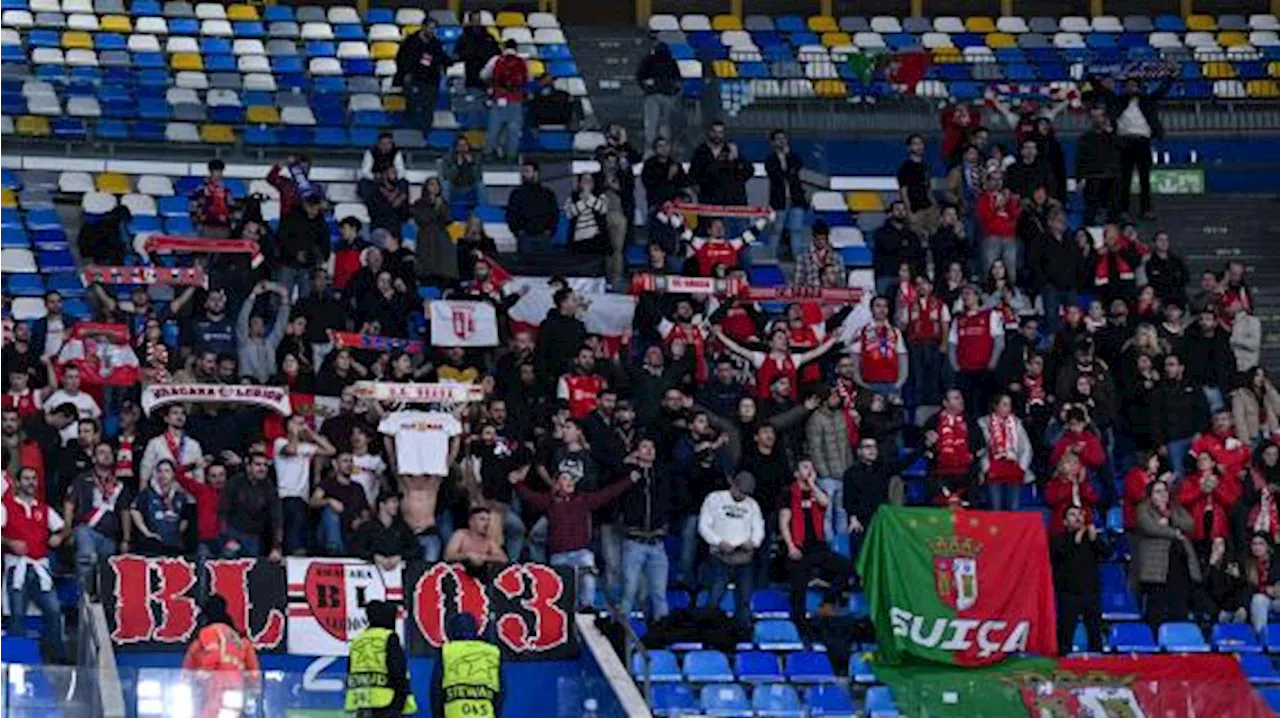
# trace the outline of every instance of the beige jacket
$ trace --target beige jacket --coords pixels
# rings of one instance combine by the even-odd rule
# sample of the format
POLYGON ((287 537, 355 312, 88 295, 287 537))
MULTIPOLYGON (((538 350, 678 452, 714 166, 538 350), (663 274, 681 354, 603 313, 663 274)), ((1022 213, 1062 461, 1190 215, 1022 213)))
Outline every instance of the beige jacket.
POLYGON ((1280 428, 1280 394, 1271 382, 1267 380, 1261 404, 1254 391, 1245 387, 1238 388, 1231 393, 1231 405, 1237 438, 1249 445, 1253 443, 1261 430, 1269 434, 1280 428), (1263 408, 1267 417, 1265 421, 1260 420, 1263 408))

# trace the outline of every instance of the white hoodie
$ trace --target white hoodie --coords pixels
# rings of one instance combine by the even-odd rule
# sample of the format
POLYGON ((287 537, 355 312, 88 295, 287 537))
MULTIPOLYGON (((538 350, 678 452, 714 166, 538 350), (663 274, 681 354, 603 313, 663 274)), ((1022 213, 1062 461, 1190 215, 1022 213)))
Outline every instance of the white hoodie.
POLYGON ((729 490, 720 490, 709 494, 701 507, 698 524, 699 535, 712 547, 714 552, 719 552, 719 547, 722 542, 730 544, 735 550, 750 542, 753 548, 762 545, 765 531, 763 517, 758 504, 752 497, 748 496, 741 501, 735 501, 729 490))

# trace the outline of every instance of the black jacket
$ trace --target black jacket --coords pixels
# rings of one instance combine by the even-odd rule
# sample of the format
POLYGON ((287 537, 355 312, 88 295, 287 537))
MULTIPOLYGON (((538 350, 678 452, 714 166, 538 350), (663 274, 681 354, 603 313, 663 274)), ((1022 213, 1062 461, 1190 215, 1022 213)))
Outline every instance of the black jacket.
POLYGON ((1117 137, 1114 132, 1102 132, 1091 128, 1078 139, 1075 175, 1081 179, 1093 179, 1118 178, 1120 169, 1121 153, 1117 137))
POLYGON ((645 189, 647 203, 651 212, 665 204, 687 194, 688 188, 692 186, 692 182, 680 163, 673 158, 663 160, 655 155, 644 162, 641 179, 645 189), (674 176, 669 175, 672 165, 676 166, 674 176))
POLYGON ((218 514, 220 528, 229 528, 249 536, 261 538, 264 551, 275 545, 273 535, 266 535, 269 529, 275 533, 283 532, 282 507, 275 481, 269 477, 261 481, 254 481, 241 471, 230 477, 222 494, 218 514))
POLYGON ((555 233, 560 216, 559 207, 554 193, 542 184, 524 182, 509 195, 505 216, 509 227, 516 236, 533 236, 555 233))
POLYGON ((1187 331, 1182 351, 1186 366, 1185 375, 1191 382, 1218 388, 1225 392, 1231 388, 1236 371, 1235 355, 1230 346, 1228 332, 1217 326, 1209 336, 1205 336, 1198 326, 1191 326, 1187 331))
POLYGON ((1148 282, 1153 288, 1161 302, 1173 302, 1186 303, 1186 287, 1190 279, 1189 269, 1181 257, 1171 252, 1163 259, 1153 252, 1147 259, 1145 269, 1148 282))
POLYGON ((873 234, 873 265, 875 277, 897 276, 900 264, 904 262, 911 262, 915 277, 923 273, 926 257, 919 235, 914 231, 905 225, 898 227, 891 221, 887 221, 873 234))
POLYGON ((791 464, 781 444, 776 445, 772 453, 766 456, 760 453, 751 436, 744 436, 743 440, 749 442, 741 457, 738 470, 751 472, 756 480, 756 489, 755 496, 768 523, 775 520, 783 494, 792 480, 792 471, 791 464))
POLYGON ((278 238, 282 262, 288 266, 296 268, 313 267, 323 263, 327 260, 331 252, 330 231, 323 214, 318 214, 313 218, 308 216, 305 210, 300 210, 291 213, 280 221, 278 238))
POLYGON ((1039 289, 1050 286, 1063 291, 1079 290, 1087 274, 1088 266, 1084 253, 1072 237, 1065 235, 1059 240, 1050 234, 1043 234, 1030 244, 1028 263, 1030 267, 1034 286, 1039 289))
POLYGON ((746 182, 755 175, 753 167, 740 153, 736 159, 730 159, 729 155, 728 142, 722 145, 718 154, 714 153, 708 144, 703 142, 695 150, 690 161, 690 174, 697 186, 699 202, 704 204, 747 205, 746 182))
POLYGON ((1209 414, 1207 399, 1199 385, 1184 378, 1175 384, 1167 380, 1155 390, 1151 405, 1152 417, 1150 424, 1155 444, 1161 445, 1173 440, 1188 439, 1192 437, 1206 426, 1209 414))
POLYGON ((1036 188, 1044 187, 1052 197, 1056 187, 1056 181, 1052 167, 1044 157, 1037 157, 1036 161, 1030 164, 1025 163, 1020 159, 1005 170, 1005 185, 1013 192, 1025 199, 1030 199, 1036 188))
MULTIPOLYGON (((1159 115, 1159 102, 1165 97, 1172 86, 1172 78, 1161 81, 1154 91, 1147 93, 1138 93, 1139 108, 1151 129, 1153 140, 1163 139, 1164 131, 1159 115)), ((1085 93, 1084 102, 1104 106, 1114 123, 1127 107, 1130 98, 1105 89, 1099 86, 1090 93, 1085 93)))
POLYGON ((375 555, 386 556, 398 556, 404 561, 421 558, 421 547, 408 526, 400 517, 396 517, 389 526, 384 526, 376 515, 355 531, 348 548, 351 555, 371 562, 375 555))
POLYGON ((424 39, 420 33, 415 32, 402 41, 395 58, 396 72, 393 84, 402 86, 407 82, 438 86, 442 72, 447 69, 451 61, 439 39, 433 35, 424 39))
POLYGON ((656 464, 647 468, 627 462, 618 481, 630 481, 632 472, 638 472, 641 476, 633 489, 625 493, 620 500, 619 509, 623 524, 628 533, 636 532, 649 534, 666 531, 673 508, 681 502, 676 494, 683 488, 674 486, 667 469, 656 464))
POLYGON ((636 79, 645 94, 677 95, 681 92, 682 80, 678 64, 665 43, 658 43, 650 54, 642 59, 637 69, 636 79))
POLYGON ((541 325, 533 359, 536 373, 539 379, 552 382, 557 381, 561 375, 569 371, 573 359, 585 342, 587 334, 584 324, 575 317, 568 317, 553 308, 541 325))
POLYGON ((891 479, 900 473, 920 458, 922 451, 914 451, 902 457, 889 460, 879 460, 869 465, 859 458, 848 468, 843 477, 843 506, 850 516, 856 516, 864 528, 869 527, 872 518, 878 508, 889 501, 889 488, 891 479))
POLYGON ((481 71, 491 58, 501 53, 501 48, 497 41, 485 27, 467 25, 463 29, 455 50, 459 59, 465 64, 465 85, 470 89, 488 90, 488 83, 480 78, 481 71))
POLYGON ((776 152, 771 150, 764 163, 769 182, 770 207, 776 210, 791 208, 807 208, 808 204, 800 174, 804 166, 803 160, 799 154, 792 150, 787 153, 785 170, 776 152), (788 204, 788 191, 791 199, 788 204))
POLYGON ((1053 538, 1050 546, 1055 588, 1060 592, 1086 596, 1097 597, 1100 585, 1098 570, 1098 563, 1105 560, 1110 551, 1100 536, 1091 541, 1086 533, 1078 544, 1074 532, 1065 532, 1053 538))

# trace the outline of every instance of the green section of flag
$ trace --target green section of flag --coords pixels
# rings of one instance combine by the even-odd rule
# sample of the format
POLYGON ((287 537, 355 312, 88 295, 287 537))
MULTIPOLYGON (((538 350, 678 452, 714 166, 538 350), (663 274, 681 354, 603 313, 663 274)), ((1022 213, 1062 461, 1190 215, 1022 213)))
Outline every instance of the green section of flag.
MULTIPOLYGON (((858 568, 868 595, 870 616, 875 628, 881 660, 889 664, 902 661, 908 644, 914 656, 942 663, 955 663, 955 656, 952 651, 926 647, 910 642, 901 621, 903 609, 920 618, 921 627, 933 627, 935 620, 956 618, 957 611, 943 602, 935 583, 934 555, 930 548, 936 541, 954 538, 953 509, 895 507, 886 505, 880 508, 873 519, 859 557, 858 568), (897 609, 897 626, 890 610, 897 609)), ((908 621, 905 630, 910 631, 913 625, 908 621)))
MULTIPOLYGON (((1199 195, 1204 194, 1206 190, 1204 169, 1189 168, 1187 169, 1152 169, 1150 179, 1152 193, 1159 196, 1172 195, 1199 195)), ((1138 192, 1140 188, 1136 173, 1131 182, 1131 192, 1138 192)))
POLYGON ((999 664, 982 667, 957 667, 932 664, 911 658, 898 665, 874 664, 875 676, 891 688, 897 706, 903 718, 1002 718, 1028 715, 1021 692, 1022 688, 1052 674, 1057 662, 1051 659, 1032 658, 1016 659, 1011 658, 999 664))

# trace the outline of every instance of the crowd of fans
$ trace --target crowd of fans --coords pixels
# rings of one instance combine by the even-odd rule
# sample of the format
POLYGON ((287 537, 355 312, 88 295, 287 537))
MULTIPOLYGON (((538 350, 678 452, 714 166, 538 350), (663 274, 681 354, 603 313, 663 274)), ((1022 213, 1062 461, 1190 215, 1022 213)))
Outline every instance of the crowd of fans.
MULTIPOLYGON (((495 273, 495 246, 473 214, 456 242, 448 232, 456 204, 471 208, 484 200, 482 153, 460 138, 412 200, 403 156, 387 134, 363 155, 357 187, 370 218, 335 217, 302 155, 274 166, 267 179, 279 192, 281 219, 273 228, 253 198, 231 196, 216 160, 191 203, 203 237, 256 239, 266 260, 257 266, 237 255, 196 256, 211 278, 209 288, 135 288, 126 298, 94 286, 95 320, 127 325, 141 383, 261 384, 288 388, 295 400, 292 417, 241 404, 169 404, 144 417, 137 386, 103 386, 58 359, 76 324, 51 291, 45 319, 12 325, 4 347, 5 562, 27 578, 7 583, 19 623, 29 600, 54 610, 50 558, 94 593, 94 562, 114 554, 281 557, 288 555, 358 556, 389 569, 410 558, 457 561, 474 567, 525 559, 580 569, 579 602, 587 609, 601 596, 659 619, 668 613, 667 583, 709 589, 712 606, 733 586, 737 621, 745 622, 752 587, 786 583, 796 623, 805 626, 805 589, 820 578, 830 606, 857 584, 852 560, 878 506, 908 500, 1019 511, 1030 493, 1046 505, 1066 634, 1083 615, 1093 649, 1099 647, 1098 561, 1125 553, 1097 529, 1112 506, 1122 508, 1134 583, 1153 622, 1189 613, 1263 626, 1280 593, 1270 556, 1280 533, 1280 397, 1258 360, 1261 333, 1242 263, 1204 274, 1190 297, 1188 269, 1165 234, 1127 222, 1127 172, 1145 172, 1134 144, 1160 137, 1154 101, 1132 86, 1122 95, 1099 90, 1075 176, 1084 181, 1085 218, 1109 220, 1098 229, 1070 226, 1061 149, 1049 116, 1005 111, 1017 133, 1016 159, 989 138, 974 108, 952 108, 944 119, 943 156, 929 159, 924 138, 912 135, 898 177, 902 193, 872 236, 874 294, 855 307, 813 299, 771 316, 763 305, 723 295, 641 292, 629 336, 620 347, 587 333, 588 299, 553 277, 554 306, 536 332, 511 328, 507 313, 519 297, 495 273), (498 349, 432 348, 419 287, 494 305, 502 334, 498 349), (431 411, 356 396, 356 381, 475 383, 485 398, 431 411), (334 345, 333 331, 427 342, 426 352, 334 345), (924 460, 924 498, 914 496, 899 475, 924 460), (54 533, 46 546, 27 541, 32 521, 54 533)), ((571 225, 569 249, 609 256, 609 278, 623 279, 622 251, 635 235, 636 172, 648 200, 647 274, 745 278, 751 255, 740 217, 705 217, 689 240, 657 216, 678 197, 713 205, 745 205, 752 165, 716 121, 684 167, 667 138, 679 71, 661 45, 641 67, 647 158, 613 127, 600 150, 601 172, 582 176, 565 204, 540 182, 538 163, 526 159, 505 215, 522 252, 547 251, 562 213, 571 225)), ((766 257, 789 246, 797 287, 847 287, 848 272, 824 222, 808 222, 802 159, 779 130, 764 160, 774 221, 761 240, 766 257)), ((492 100, 488 156, 516 158, 526 82, 483 30, 469 24, 456 52, 466 64, 466 87, 492 100)), ((427 130, 445 56, 429 24, 401 46, 397 77, 427 130)), ((86 261, 120 256, 119 216, 86 225, 80 247, 86 261)), ((1150 211, 1146 181, 1136 215, 1150 211)))

